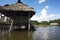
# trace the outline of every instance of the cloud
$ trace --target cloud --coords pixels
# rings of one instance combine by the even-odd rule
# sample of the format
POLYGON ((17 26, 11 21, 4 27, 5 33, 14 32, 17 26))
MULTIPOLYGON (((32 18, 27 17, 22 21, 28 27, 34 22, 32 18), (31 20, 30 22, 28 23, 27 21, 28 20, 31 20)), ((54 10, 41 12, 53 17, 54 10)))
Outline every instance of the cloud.
POLYGON ((56 14, 58 15, 52 14, 48 14, 48 8, 50 7, 46 6, 41 10, 40 14, 41 12, 41 15, 40 16, 34 15, 31 19, 31 20, 35 20, 39 22, 43 21, 47 21, 55 19, 58 19, 56 18, 60 16, 60 15, 56 14))
POLYGON ((47 0, 39 0, 39 2, 40 4, 46 1, 47 0))
POLYGON ((43 15, 41 16, 46 16, 47 14, 47 9, 50 7, 46 6, 42 9, 41 14, 43 15))

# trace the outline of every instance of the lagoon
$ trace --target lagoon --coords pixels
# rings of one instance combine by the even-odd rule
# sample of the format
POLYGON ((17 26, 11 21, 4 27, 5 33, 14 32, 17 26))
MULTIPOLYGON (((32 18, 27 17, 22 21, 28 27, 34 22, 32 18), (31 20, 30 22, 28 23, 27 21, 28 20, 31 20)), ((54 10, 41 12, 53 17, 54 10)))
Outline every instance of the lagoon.
POLYGON ((60 40, 60 26, 47 26, 45 27, 38 27, 37 26, 36 31, 32 32, 31 30, 31 32, 27 31, 13 31, 10 33, 6 30, 2 31, 4 30, 0 30, 0 40, 60 40))

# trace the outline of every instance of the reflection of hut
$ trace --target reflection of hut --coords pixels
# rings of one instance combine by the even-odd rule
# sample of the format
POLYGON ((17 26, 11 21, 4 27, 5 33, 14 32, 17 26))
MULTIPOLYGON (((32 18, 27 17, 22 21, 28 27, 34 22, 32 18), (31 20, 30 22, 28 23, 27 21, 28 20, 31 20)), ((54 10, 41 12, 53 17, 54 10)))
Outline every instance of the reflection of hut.
POLYGON ((14 25, 21 25, 19 26, 23 25, 26 25, 27 26, 29 22, 29 18, 31 18, 35 13, 34 9, 32 8, 27 5, 23 4, 20 0, 17 0, 19 1, 15 4, 10 5, 0 6, 0 13, 1 13, 13 20, 14 20, 14 25))
POLYGON ((49 24, 53 26, 60 25, 58 23, 51 23, 49 24))

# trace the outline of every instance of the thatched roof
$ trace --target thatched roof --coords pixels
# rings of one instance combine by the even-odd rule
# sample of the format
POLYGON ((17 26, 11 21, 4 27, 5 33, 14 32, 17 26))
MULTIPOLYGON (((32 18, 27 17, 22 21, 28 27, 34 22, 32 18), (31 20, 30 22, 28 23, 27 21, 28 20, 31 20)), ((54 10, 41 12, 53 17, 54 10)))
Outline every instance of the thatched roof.
POLYGON ((35 13, 35 12, 34 8, 27 6, 29 5, 24 4, 19 0, 18 1, 16 4, 7 5, 3 6, 0 6, 0 13, 4 14, 4 15, 9 17, 12 16, 18 16, 22 15, 25 16, 23 15, 27 16, 30 15, 27 13, 31 13, 30 16, 31 18, 35 13), (15 13, 15 14, 14 15, 14 13, 15 13), (18 15, 18 13, 19 13, 19 14, 18 15), (25 13, 25 14, 24 15, 24 13, 25 13))
POLYGON ((8 5, 2 6, 0 6, 0 10, 12 11, 34 11, 34 9, 30 7, 29 6, 22 3, 17 3, 15 4, 8 5))

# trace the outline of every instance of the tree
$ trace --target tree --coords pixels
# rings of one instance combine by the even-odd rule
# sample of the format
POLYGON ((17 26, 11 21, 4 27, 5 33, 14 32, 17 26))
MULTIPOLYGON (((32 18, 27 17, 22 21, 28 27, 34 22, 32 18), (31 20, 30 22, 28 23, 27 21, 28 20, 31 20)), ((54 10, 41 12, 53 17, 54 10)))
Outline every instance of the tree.
POLYGON ((43 21, 39 23, 42 25, 49 25, 49 22, 47 21, 43 21))
POLYGON ((32 24, 34 24, 38 25, 40 23, 37 21, 31 21, 32 24))
POLYGON ((60 19, 56 19, 54 20, 50 20, 49 23, 56 23, 60 24, 60 19))

